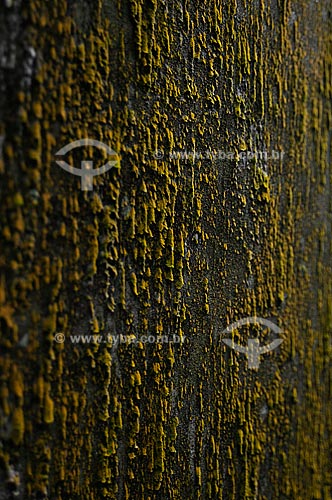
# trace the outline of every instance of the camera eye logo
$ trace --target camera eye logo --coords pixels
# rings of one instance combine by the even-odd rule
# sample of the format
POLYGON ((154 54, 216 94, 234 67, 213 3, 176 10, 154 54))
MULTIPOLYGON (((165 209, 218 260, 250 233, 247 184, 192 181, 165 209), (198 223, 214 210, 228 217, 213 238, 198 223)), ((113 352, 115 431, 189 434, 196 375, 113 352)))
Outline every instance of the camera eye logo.
POLYGON ((93 191, 93 177, 99 175, 103 174, 111 168, 119 165, 119 160, 116 152, 107 145, 97 140, 87 138, 83 139, 77 140, 66 145, 54 154, 58 156, 62 156, 76 148, 90 146, 97 147, 106 151, 107 155, 116 159, 110 160, 104 165, 93 170, 93 161, 85 160, 81 160, 81 168, 76 168, 70 165, 66 162, 62 160, 56 160, 56 163, 64 170, 74 175, 81 177, 81 190, 86 191, 93 191))
MULTIPOLYGON (((221 340, 228 346, 236 351, 244 354, 247 356, 248 366, 249 369, 258 369, 260 364, 260 356, 277 348, 283 341, 283 339, 276 339, 266 346, 261 346, 258 338, 252 338, 248 339, 247 347, 235 343, 231 338, 225 338, 221 340)), ((221 333, 231 333, 243 325, 254 324, 260 324, 278 334, 282 333, 282 330, 274 323, 266 319, 258 317, 246 317, 230 325, 221 333)))

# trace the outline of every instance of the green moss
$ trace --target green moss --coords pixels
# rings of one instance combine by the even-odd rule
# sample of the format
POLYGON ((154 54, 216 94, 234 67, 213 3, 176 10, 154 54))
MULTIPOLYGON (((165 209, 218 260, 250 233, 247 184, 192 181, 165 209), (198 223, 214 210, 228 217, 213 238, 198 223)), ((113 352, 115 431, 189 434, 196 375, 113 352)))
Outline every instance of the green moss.
POLYGON ((12 417, 11 426, 12 427, 11 434, 11 438, 14 444, 17 445, 21 444, 23 440, 25 430, 24 413, 22 407, 18 407, 14 409, 12 417))
MULTIPOLYGON (((0 303, 1 334, 0 424, 11 428, 0 452, 2 464, 18 463, 18 447, 23 449, 25 498, 47 493, 52 498, 175 498, 253 498, 259 495, 280 498, 328 498, 330 484, 322 484, 331 464, 328 452, 318 447, 330 428, 330 410, 325 408, 331 387, 329 371, 332 279, 329 261, 330 233, 324 210, 328 203, 331 66, 325 1, 315 5, 315 16, 322 21, 314 26, 300 12, 312 9, 310 2, 288 3, 275 10, 267 1, 260 4, 207 1, 202 8, 194 4, 167 6, 161 2, 129 1, 131 18, 122 2, 97 2, 76 6, 57 0, 47 7, 38 0, 23 6, 24 39, 37 53, 32 84, 13 91, 13 112, 0 129, 5 138, 0 166, 5 188, 2 234, 6 247, 0 263, 9 262, 8 273, 1 272, 0 303), (245 370, 242 356, 225 350, 212 337, 236 319, 254 315, 277 318, 285 339, 279 353, 264 357, 262 372, 253 374, 245 370), (65 173, 54 164, 54 154, 63 144, 88 136, 108 143, 122 159, 117 168, 93 179, 93 193, 80 192, 80 179, 65 173), (108 332, 112 335, 186 335, 184 344, 97 342, 97 336, 108 332), (236 151, 235 160, 170 159, 169 151, 207 151, 236 151), (284 160, 241 162, 240 153, 252 149, 285 149, 284 160), (70 343, 70 334, 94 333, 96 342, 90 345, 70 343), (260 475, 264 468, 271 493, 261 492, 260 475), (57 331, 66 333, 63 345, 52 340, 57 331), (153 157, 156 149, 164 153, 163 159, 153 157), (18 344, 28 334, 26 348, 18 344), (320 415, 326 412, 328 422, 323 424, 320 415)), ((101 160, 91 148, 87 153, 96 163, 101 160)))

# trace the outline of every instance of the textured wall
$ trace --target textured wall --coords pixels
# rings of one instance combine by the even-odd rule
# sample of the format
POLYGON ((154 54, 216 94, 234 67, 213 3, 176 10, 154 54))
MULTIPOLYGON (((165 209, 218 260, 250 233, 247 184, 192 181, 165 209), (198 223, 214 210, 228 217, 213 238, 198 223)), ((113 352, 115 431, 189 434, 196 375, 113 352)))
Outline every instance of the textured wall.
MULTIPOLYGON (((331 263, 331 5, 328 0, 216 1, 197 2, 157 0, 79 1, 6 0, 1 2, 0 64, 1 155, 0 358, 0 498, 67 500, 293 499, 332 499, 331 386, 332 280, 331 263), (55 162, 55 152, 69 142, 87 137, 108 143, 120 156, 120 165, 95 179, 93 192, 80 191, 80 179, 65 172, 55 162), (248 370, 246 358, 219 341, 228 324, 250 315, 271 319, 283 330, 281 347, 261 358, 259 370, 248 370), (183 343, 71 343, 69 335, 149 335, 158 333, 181 336, 183 343), (242 160, 243 151, 283 151, 283 158, 242 160), (196 157, 173 158, 175 151, 196 151, 196 157), (60 332, 66 336, 65 342, 55 342, 60 332), (210 159, 206 151, 218 152, 210 159), (232 160, 222 152, 233 152, 232 160)), ((93 147, 88 155, 101 165, 104 159, 93 147)), ((245 345, 248 332, 245 328, 234 339, 245 345)), ((265 344, 267 332, 256 333, 265 344)))

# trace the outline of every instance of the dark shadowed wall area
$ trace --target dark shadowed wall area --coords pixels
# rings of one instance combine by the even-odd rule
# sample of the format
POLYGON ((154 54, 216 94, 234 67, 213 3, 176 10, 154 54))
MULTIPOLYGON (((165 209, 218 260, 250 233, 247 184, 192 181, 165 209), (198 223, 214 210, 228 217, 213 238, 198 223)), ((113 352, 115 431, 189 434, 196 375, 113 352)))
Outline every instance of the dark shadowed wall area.
MULTIPOLYGON (((0 499, 43 500, 278 500, 332 500, 331 378, 332 324, 331 73, 332 51, 331 3, 327 0, 208 0, 204 1, 173 0, 53 0, 2 0, 0 8, 0 202, 0 499), (62 169, 55 154, 68 143, 86 138, 101 141, 114 151, 110 169, 92 179, 92 190, 82 190, 81 178, 62 169), (231 327, 235 321, 258 317, 254 319, 231 327)), ((61 158, 80 169, 105 165, 110 157, 104 149, 85 144, 61 158)))

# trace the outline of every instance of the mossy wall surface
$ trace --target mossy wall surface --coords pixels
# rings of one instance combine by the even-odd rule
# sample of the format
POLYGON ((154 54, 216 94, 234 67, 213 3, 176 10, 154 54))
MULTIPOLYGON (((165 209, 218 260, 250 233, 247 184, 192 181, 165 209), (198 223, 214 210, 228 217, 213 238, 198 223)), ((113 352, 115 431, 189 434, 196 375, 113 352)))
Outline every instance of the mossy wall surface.
MULTIPOLYGON (((331 225, 331 4, 327 1, 169 1, 143 0, 73 1, 9 0, 1 4, 0 190, 2 198, 0 276, 0 499, 117 500, 247 499, 332 500, 331 383, 332 318, 331 225), (119 154, 119 165, 94 179, 94 191, 81 191, 79 177, 68 174, 55 163, 55 153, 67 143, 87 137, 105 142, 119 154), (245 356, 230 349, 221 340, 225 328, 233 322, 252 315, 270 319, 281 328, 282 346, 261 358, 259 370, 249 370, 245 356), (69 335, 158 335, 181 336, 182 343, 72 343, 69 335), (243 160, 243 151, 279 151, 279 159, 243 160), (174 151, 197 152, 189 158, 174 158, 174 151)), ((106 160, 92 147, 84 154, 100 165, 106 160)), ((233 339, 245 346, 249 332, 245 327, 233 339)), ((275 337, 257 331, 263 344, 275 337)), ((79 152, 70 159, 79 166, 79 152)))

